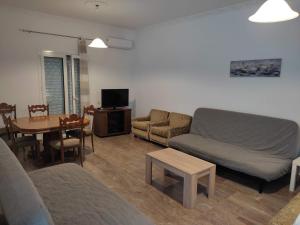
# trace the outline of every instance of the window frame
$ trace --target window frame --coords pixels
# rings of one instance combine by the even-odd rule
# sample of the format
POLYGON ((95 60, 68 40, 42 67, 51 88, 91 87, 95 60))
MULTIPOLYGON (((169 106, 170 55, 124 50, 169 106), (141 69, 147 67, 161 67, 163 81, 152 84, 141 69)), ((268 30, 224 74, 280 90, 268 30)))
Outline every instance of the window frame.
POLYGON ((69 114, 70 112, 69 107, 69 103, 68 84, 67 63, 67 56, 66 54, 52 53, 43 53, 40 55, 41 63, 41 70, 42 68, 41 74, 42 92, 42 96, 43 104, 47 104, 46 87, 46 80, 44 60, 45 57, 60 58, 63 60, 63 64, 64 82, 64 104, 65 110, 64 108, 65 114, 69 114))
POLYGON ((72 87, 73 85, 72 90, 73 88, 72 92, 73 96, 72 98, 73 104, 73 113, 76 113, 77 111, 77 102, 75 101, 80 101, 80 95, 78 100, 77 98, 76 100, 76 88, 75 71, 75 66, 74 59, 80 59, 80 56, 78 55, 71 55, 71 59, 72 71, 72 87))

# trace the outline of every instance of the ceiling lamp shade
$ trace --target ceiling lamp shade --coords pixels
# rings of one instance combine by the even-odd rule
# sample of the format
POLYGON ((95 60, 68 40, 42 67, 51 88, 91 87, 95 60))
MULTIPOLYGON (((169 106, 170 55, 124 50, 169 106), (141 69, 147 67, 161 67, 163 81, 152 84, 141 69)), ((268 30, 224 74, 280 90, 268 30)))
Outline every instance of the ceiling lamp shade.
POLYGON ((108 47, 104 42, 103 40, 99 38, 95 38, 88 46, 92 48, 108 48, 108 47))
POLYGON ((262 23, 269 23, 280 22, 290 20, 298 17, 299 13, 292 10, 291 8, 285 0, 267 0, 258 10, 255 14, 248 18, 251 22, 262 23))

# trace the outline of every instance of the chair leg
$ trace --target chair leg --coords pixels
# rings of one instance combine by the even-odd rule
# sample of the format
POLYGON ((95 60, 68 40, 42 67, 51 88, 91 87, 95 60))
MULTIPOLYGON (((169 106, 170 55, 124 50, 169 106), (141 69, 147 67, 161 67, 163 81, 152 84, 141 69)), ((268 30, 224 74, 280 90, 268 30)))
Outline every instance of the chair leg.
POLYGON ((78 149, 80 160, 82 168, 83 166, 83 161, 82 150, 80 146, 78 149))
POLYGON ((54 149, 51 148, 50 153, 51 151, 51 162, 54 163, 55 161, 55 156, 54 149))
POLYGON ((73 150, 74 162, 76 159, 76 152, 74 147, 73 150))
POLYGON ((61 160, 63 164, 64 162, 64 151, 65 150, 61 149, 61 160))
POLYGON ((92 149, 94 153, 94 145, 93 134, 91 134, 91 137, 92 149))
POLYGON ((83 135, 83 148, 85 148, 85 135, 83 135))
POLYGON ((11 150, 12 150, 16 157, 18 157, 18 148, 17 147, 13 145, 12 147, 11 145, 11 150))
POLYGON ((26 149, 27 148, 23 147, 23 160, 26 161, 26 149))
POLYGON ((26 160, 26 154, 25 156, 26 152, 26 148, 24 147, 22 148, 23 152, 23 158, 25 162, 26 160))
POLYGON ((37 139, 35 147, 36 156, 36 160, 39 160, 40 158, 40 143, 37 139))

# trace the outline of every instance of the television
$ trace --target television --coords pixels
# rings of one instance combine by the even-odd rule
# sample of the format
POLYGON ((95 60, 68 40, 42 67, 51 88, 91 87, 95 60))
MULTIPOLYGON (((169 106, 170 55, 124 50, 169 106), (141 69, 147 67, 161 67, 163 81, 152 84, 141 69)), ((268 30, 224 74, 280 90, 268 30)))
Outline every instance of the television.
POLYGON ((108 108, 125 107, 129 105, 129 89, 102 89, 101 92, 102 108, 108 108))

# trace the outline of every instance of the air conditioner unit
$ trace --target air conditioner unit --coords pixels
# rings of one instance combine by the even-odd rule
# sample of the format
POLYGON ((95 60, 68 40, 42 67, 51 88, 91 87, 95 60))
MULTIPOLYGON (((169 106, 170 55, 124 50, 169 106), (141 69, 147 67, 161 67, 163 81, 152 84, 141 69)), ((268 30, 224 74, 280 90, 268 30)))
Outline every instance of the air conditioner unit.
POLYGON ((133 41, 124 39, 116 38, 109 37, 108 39, 107 37, 106 44, 109 46, 107 47, 113 48, 129 50, 133 48, 133 41))

